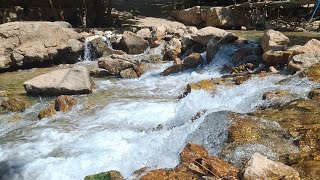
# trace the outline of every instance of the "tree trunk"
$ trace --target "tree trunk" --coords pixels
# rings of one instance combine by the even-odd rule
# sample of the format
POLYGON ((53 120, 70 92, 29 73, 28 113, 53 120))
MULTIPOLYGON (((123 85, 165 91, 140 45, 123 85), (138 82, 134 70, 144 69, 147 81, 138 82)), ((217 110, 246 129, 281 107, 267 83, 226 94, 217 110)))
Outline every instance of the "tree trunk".
POLYGON ((112 11, 112 0, 108 0, 108 6, 106 19, 107 23, 108 26, 112 25, 112 13, 111 15, 112 11))

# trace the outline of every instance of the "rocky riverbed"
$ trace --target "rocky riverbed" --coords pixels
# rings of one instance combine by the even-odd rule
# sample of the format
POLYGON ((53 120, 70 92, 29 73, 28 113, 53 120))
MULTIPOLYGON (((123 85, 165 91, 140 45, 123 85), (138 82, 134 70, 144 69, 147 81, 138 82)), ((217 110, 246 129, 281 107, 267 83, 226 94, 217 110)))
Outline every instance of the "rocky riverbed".
POLYGON ((94 31, 77 33, 64 23, 32 23, 17 23, 0 25, 0 66, 0 96, 1 100, 0 121, 0 179, 184 179, 316 179, 320 176, 319 145, 319 97, 320 63, 319 59, 320 35, 311 33, 283 33, 272 30, 263 32, 247 31, 227 31, 212 27, 208 27, 201 29, 176 23, 168 25, 164 23, 142 27, 135 32, 94 31), (48 31, 52 28, 58 33, 59 38, 53 33, 49 38, 48 31))

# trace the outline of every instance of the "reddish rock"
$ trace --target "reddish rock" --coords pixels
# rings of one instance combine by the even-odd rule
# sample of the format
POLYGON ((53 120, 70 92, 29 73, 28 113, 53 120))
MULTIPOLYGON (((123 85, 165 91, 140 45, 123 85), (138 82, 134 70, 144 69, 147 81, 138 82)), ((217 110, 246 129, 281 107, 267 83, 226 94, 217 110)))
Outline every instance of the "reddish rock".
POLYGON ((59 96, 55 101, 55 109, 56 111, 67 112, 71 110, 76 103, 76 101, 74 97, 70 96, 69 96, 61 95, 63 96, 59 96))

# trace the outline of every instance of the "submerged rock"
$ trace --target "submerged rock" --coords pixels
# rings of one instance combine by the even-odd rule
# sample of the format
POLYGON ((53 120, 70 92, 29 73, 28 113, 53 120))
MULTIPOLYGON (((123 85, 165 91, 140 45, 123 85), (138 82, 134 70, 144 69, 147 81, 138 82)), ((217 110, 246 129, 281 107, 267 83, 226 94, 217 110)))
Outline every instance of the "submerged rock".
POLYGON ((55 101, 55 109, 56 111, 67 112, 71 110, 76 103, 76 101, 74 97, 70 96, 69 96, 61 95, 63 96, 59 96, 55 101))
POLYGON ((0 69, 27 67, 31 66, 32 67, 43 66, 43 63, 47 62, 52 63, 76 63, 83 50, 83 43, 80 42, 81 36, 80 34, 69 28, 65 28, 58 23, 52 22, 12 22, 0 25, 0 69))
POLYGON ((300 179, 299 177, 299 173, 291 167, 279 162, 277 162, 270 160, 266 157, 259 154, 260 153, 255 153, 247 163, 243 171, 243 178, 246 180, 267 179, 300 179))
POLYGON ((67 69, 62 69, 53 71, 36 77, 30 80, 26 81, 23 85, 28 94, 41 95, 61 95, 84 94, 92 93, 94 88, 94 84, 91 80, 88 72, 86 68, 82 66, 77 66, 67 69))
POLYGON ((7 111, 15 112, 20 111, 24 111, 30 104, 25 98, 19 97, 13 97, 6 100, 3 100, 1 103, 1 107, 5 109, 7 111))
POLYGON ((124 179, 121 174, 120 172, 113 170, 105 172, 103 172, 98 174, 87 176, 83 179, 86 180, 124 180, 124 179))
POLYGON ((286 49, 290 41, 289 38, 282 34, 281 32, 270 29, 268 30, 266 30, 262 38, 262 42, 261 42, 264 52, 271 50, 277 51, 281 51, 286 49))
POLYGON ((40 111, 38 114, 38 118, 40 119, 53 117, 53 116, 57 114, 57 110, 56 112, 55 107, 54 101, 53 103, 51 103, 46 107, 41 110, 40 111))
POLYGON ((58 113, 56 112, 61 112, 65 113, 68 112, 75 106, 76 102, 75 98, 71 96, 67 96, 63 95, 58 97, 53 101, 46 107, 39 111, 38 118, 40 119, 52 117, 58 113))
POLYGON ((149 46, 148 41, 144 40, 144 38, 139 36, 132 32, 127 31, 123 33, 123 36, 120 42, 122 50, 129 54, 139 54, 144 53, 144 52, 148 47, 149 46))

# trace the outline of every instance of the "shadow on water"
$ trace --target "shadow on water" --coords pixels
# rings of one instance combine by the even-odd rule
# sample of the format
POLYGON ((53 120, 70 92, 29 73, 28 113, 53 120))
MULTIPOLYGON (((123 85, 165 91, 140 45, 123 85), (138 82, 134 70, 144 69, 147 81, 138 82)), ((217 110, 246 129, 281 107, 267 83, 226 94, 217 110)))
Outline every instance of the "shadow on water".
POLYGON ((24 160, 14 159, 10 159, 12 160, 4 161, 0 162, 0 180, 8 180, 21 179, 20 174, 23 168, 26 163, 26 161, 24 160))

